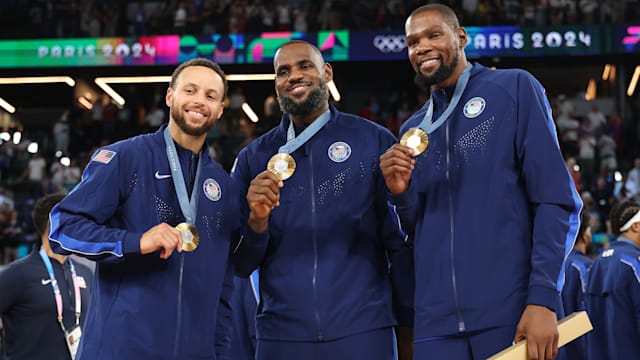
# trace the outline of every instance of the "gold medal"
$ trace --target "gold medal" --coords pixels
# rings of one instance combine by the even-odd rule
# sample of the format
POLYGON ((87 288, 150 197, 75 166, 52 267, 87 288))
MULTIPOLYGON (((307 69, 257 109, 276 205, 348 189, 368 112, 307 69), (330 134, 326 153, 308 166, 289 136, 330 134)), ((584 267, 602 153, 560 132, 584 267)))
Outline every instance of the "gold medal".
POLYGON ((400 140, 400 144, 404 145, 413 149, 415 157, 425 151, 428 146, 429 142, 429 138, 425 131, 419 128, 412 128, 403 134, 400 140))
POLYGON ((199 241, 199 236, 195 227, 188 223, 184 222, 177 225, 176 228, 181 233, 182 245, 182 250, 190 252, 194 250, 198 247, 199 241))
POLYGON ((284 153, 278 153, 270 158, 267 165, 267 169, 278 176, 281 180, 285 180, 292 176, 296 168, 296 164, 292 156, 288 154, 284 153))

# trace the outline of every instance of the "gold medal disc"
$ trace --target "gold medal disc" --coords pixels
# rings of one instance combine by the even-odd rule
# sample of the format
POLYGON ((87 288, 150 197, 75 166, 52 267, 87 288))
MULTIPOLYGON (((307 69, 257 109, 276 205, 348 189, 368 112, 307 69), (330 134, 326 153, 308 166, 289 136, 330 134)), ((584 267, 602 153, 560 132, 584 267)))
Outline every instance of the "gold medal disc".
POLYGON ((188 223, 184 222, 177 225, 176 228, 181 233, 182 245, 182 250, 190 252, 194 250, 198 247, 199 241, 199 236, 195 227, 188 223))
POLYGON ((292 156, 288 154, 284 153, 278 153, 270 158, 267 165, 267 169, 277 175, 281 180, 285 180, 292 176, 295 171, 296 164, 292 156))
POLYGON ((412 128, 403 134, 400 140, 400 144, 404 145, 413 149, 415 157, 425 151, 428 146, 429 142, 429 138, 425 131, 419 128, 412 128))

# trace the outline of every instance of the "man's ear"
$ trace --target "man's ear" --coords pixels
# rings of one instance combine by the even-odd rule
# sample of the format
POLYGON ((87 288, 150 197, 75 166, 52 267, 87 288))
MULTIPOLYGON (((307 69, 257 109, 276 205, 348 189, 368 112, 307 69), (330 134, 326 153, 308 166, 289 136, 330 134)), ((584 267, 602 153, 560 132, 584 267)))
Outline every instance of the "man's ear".
POLYGON ((468 35, 465 28, 461 27, 459 27, 456 31, 460 43, 460 47, 463 48, 468 44, 468 35))

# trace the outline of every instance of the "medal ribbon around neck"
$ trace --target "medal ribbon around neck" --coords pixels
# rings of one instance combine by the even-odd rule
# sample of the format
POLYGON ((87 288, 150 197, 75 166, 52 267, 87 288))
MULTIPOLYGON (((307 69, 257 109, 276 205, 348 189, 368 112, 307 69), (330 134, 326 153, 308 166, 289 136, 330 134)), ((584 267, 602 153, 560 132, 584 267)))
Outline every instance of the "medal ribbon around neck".
POLYGON ((296 137, 292 118, 290 122, 287 133, 287 142, 278 149, 279 153, 291 154, 296 150, 303 145, 321 129, 330 119, 330 111, 327 110, 308 126, 296 137))
POLYGON ((277 175, 281 180, 285 180, 292 176, 295 171, 296 164, 294 159, 290 154, 299 148, 304 144, 321 129, 330 119, 330 111, 328 110, 323 113, 296 137, 294 125, 291 118, 287 133, 287 142, 278 149, 278 153, 271 157, 267 164, 267 169, 277 175))
POLYGON ((169 162, 174 186, 181 210, 188 224, 194 225, 198 201, 200 186, 198 186, 204 155, 200 154, 196 172, 195 183, 190 199, 187 203, 188 195, 184 178, 174 142, 169 133, 169 126, 164 131, 164 137, 166 148, 167 157, 169 162))
POLYGON ((442 125, 451 114, 456 107, 468 83, 472 66, 469 62, 456 83, 454 93, 450 102, 444 112, 440 115, 436 121, 432 122, 433 112, 433 99, 431 95, 429 101, 429 106, 425 115, 418 128, 423 129, 429 135, 442 125))
MULTIPOLYGON (((51 261, 42 246, 39 251, 39 254, 44 263, 50 278, 56 303, 57 315, 57 319, 61 327, 63 332, 66 332, 63 322, 63 302, 60 289, 54 274, 54 272, 51 261)), ((76 271, 71 259, 66 259, 69 263, 72 276, 72 280, 74 289, 75 311, 75 325, 78 326, 80 322, 81 310, 81 299, 80 288, 76 271)))

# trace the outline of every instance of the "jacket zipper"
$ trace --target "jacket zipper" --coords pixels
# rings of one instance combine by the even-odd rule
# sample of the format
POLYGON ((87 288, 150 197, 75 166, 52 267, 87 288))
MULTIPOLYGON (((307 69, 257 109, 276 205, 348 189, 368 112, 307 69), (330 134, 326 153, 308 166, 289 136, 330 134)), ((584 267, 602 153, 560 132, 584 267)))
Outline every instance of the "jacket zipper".
POLYGON ((317 327, 317 341, 324 341, 324 336, 321 329, 320 318, 318 306, 317 280, 318 262, 318 248, 316 228, 316 217, 315 194, 313 163, 312 151, 310 148, 309 153, 309 159, 311 172, 310 181, 311 209, 312 233, 312 237, 314 252, 314 258, 312 282, 314 301, 314 308, 317 327))
POLYGON ((453 208, 452 189, 450 175, 450 169, 451 165, 450 160, 450 122, 447 120, 446 133, 446 159, 447 163, 446 172, 446 177, 448 189, 450 232, 451 239, 450 244, 450 253, 451 273, 453 293, 454 301, 458 318, 458 332, 464 332, 466 329, 459 303, 457 288, 457 284, 455 267, 454 240, 455 236, 454 229, 454 221, 453 208))
POLYGON ((179 338, 181 330, 182 306, 181 307, 182 299, 183 276, 184 258, 185 253, 180 253, 180 267, 178 283, 177 306, 177 312, 176 329, 173 356, 174 359, 178 359, 179 347, 179 338))

